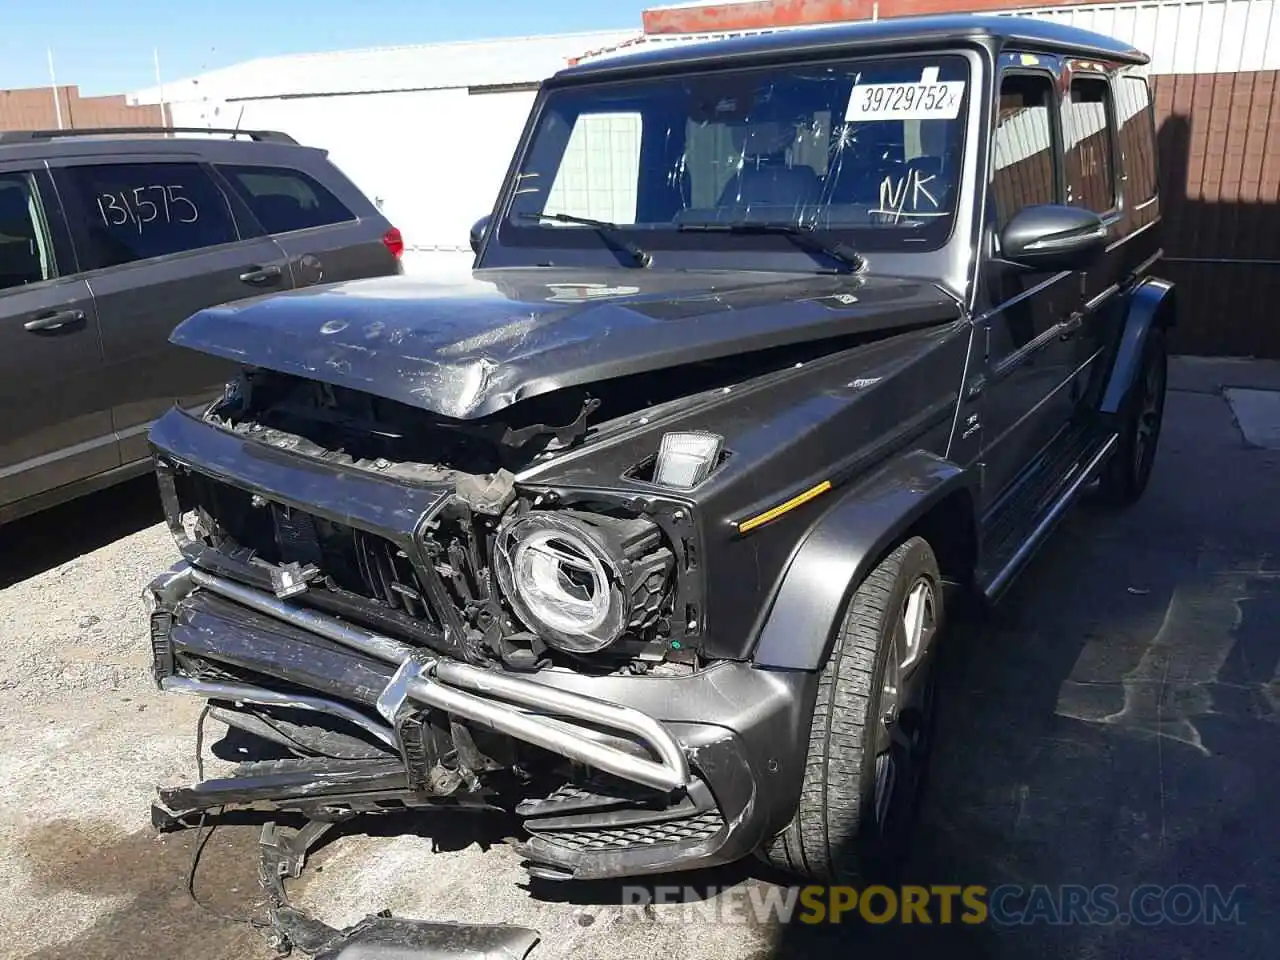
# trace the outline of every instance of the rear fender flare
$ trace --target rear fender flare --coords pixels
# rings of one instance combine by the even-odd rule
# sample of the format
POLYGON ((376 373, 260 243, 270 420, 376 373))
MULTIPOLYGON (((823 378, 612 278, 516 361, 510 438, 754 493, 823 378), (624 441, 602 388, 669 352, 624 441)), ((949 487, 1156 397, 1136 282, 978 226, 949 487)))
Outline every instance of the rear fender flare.
MULTIPOLYGON (((973 503, 974 479, 968 470, 921 449, 905 455, 849 491, 814 524, 794 552, 760 628, 753 658, 758 667, 813 671, 821 668, 829 655, 850 597, 875 564, 934 507, 953 494, 964 490, 973 503)), ((973 528, 963 532, 972 537, 973 528)))
POLYGON ((1151 329, 1172 327, 1176 321, 1176 288, 1167 281, 1153 278, 1143 282, 1129 296, 1129 302, 1114 362, 1104 389, 1099 411, 1107 415, 1114 415, 1120 412, 1141 369, 1143 356, 1151 329))

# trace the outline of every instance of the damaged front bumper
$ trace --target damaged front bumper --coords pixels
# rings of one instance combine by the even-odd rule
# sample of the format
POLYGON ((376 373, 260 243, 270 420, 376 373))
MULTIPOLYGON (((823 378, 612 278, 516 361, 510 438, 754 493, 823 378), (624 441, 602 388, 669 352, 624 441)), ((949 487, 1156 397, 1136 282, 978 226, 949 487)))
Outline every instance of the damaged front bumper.
POLYGON ((744 663, 723 662, 688 676, 590 676, 559 668, 523 675, 444 658, 183 562, 148 587, 155 674, 161 689, 204 697, 241 727, 273 737, 281 715, 315 717, 348 750, 252 765, 230 777, 162 792, 161 820, 217 807, 253 807, 296 811, 317 819, 340 819, 357 813, 473 803, 512 809, 530 836, 524 848, 531 873, 556 880, 624 876, 711 865, 741 858, 786 824, 797 797, 815 685, 813 674, 757 670, 744 663))

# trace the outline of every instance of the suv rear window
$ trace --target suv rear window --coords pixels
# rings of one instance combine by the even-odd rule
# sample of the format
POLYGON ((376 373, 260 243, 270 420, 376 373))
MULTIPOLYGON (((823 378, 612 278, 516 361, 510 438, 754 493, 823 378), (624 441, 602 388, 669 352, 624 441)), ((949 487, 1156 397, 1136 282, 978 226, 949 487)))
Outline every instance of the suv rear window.
POLYGON ((354 220, 356 216, 317 180, 301 171, 279 167, 218 165, 218 169, 247 204, 267 232, 277 234, 354 220))
POLYGON ((170 163, 158 162, 77 166, 57 170, 58 179, 71 194, 72 205, 80 214, 74 218, 84 227, 77 236, 82 269, 93 270, 237 241, 239 237, 226 197, 209 174, 196 163, 170 163))

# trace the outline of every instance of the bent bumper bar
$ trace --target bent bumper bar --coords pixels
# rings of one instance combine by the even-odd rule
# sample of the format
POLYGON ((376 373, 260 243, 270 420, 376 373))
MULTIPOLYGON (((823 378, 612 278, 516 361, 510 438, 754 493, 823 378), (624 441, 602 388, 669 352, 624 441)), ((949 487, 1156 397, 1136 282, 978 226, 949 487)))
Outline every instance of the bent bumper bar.
MULTIPOLYGON (((200 587, 266 615, 304 629, 362 654, 399 667, 377 702, 378 710, 390 725, 405 702, 438 709, 582 763, 593 768, 657 790, 671 791, 688 787, 691 777, 688 761, 679 742, 664 725, 642 711, 520 677, 503 674, 459 662, 427 657, 417 648, 311 610, 292 605, 263 592, 184 565, 159 579, 152 587, 158 598, 172 604, 193 587, 200 587), (636 752, 602 741, 598 727, 621 733, 644 749, 636 752), (636 754, 648 751, 655 759, 636 754)), ((297 697, 243 684, 208 684, 172 676, 161 680, 162 688, 220 699, 298 707, 326 712, 352 720, 346 713, 358 713, 358 725, 386 744, 390 731, 348 707, 321 698, 297 697)))
POLYGON ((299 709, 327 714, 347 721, 360 728, 392 750, 397 750, 398 746, 393 732, 390 728, 372 721, 359 711, 337 702, 321 698, 297 694, 289 694, 241 683, 206 681, 175 675, 161 678, 159 685, 163 691, 198 696, 206 699, 299 709))

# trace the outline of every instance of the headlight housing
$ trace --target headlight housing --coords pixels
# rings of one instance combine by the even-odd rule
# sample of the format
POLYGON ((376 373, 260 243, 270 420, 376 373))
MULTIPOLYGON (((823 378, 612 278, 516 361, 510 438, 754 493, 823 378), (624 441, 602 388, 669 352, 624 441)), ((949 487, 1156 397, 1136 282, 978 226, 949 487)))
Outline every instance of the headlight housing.
POLYGON ((595 653, 611 645, 630 628, 646 627, 658 617, 658 604, 671 570, 673 555, 662 543, 656 526, 645 520, 624 520, 565 512, 530 511, 503 524, 498 530, 494 551, 494 567, 500 587, 518 617, 551 646, 570 653, 595 653))

